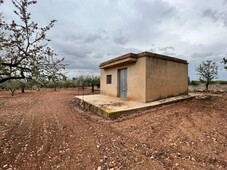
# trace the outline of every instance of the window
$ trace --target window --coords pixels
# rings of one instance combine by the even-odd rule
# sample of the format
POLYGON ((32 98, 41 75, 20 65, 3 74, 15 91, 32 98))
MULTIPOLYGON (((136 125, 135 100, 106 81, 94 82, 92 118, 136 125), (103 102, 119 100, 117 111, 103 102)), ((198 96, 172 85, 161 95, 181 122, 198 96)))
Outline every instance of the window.
POLYGON ((106 78, 106 84, 111 84, 112 82, 112 75, 107 75, 106 78))

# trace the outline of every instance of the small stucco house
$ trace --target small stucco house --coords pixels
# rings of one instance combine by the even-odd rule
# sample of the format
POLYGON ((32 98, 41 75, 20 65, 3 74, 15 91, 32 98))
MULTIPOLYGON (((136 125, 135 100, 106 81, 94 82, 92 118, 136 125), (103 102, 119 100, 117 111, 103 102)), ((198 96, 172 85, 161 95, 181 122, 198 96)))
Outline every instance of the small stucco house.
POLYGON ((184 94, 188 94, 188 64, 186 60, 184 60, 167 56, 153 53, 149 52, 143 52, 138 54, 130 53, 107 61, 100 64, 100 68, 101 94, 115 97, 119 97, 123 99, 129 100, 133 100, 143 102, 148 102, 168 97, 176 96, 184 94))

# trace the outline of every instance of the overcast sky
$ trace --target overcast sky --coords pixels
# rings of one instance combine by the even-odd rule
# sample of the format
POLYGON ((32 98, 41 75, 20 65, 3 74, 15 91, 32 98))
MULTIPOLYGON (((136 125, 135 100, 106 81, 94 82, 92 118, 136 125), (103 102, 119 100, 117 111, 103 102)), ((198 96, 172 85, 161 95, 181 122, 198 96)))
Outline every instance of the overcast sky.
MULTIPOLYGON (((64 57, 66 63, 70 64, 67 70, 68 77, 75 77, 81 74, 99 74, 99 64, 107 60, 130 52, 137 53, 144 51, 148 51, 172 56, 184 59, 189 62, 189 75, 191 79, 199 79, 195 71, 195 67, 205 60, 211 60, 216 61, 219 66, 219 79, 227 80, 227 71, 223 70, 222 58, 227 56, 227 0, 38 0, 38 3, 31 8, 32 15, 32 19, 40 24, 40 26, 45 26, 51 20, 56 18, 57 22, 52 30, 48 33, 48 37, 52 39, 50 44, 60 57, 64 57)), ((5 0, 5 3, 0 7, 3 12, 6 20, 11 20, 16 16, 13 12, 14 8, 9 0, 5 0)))

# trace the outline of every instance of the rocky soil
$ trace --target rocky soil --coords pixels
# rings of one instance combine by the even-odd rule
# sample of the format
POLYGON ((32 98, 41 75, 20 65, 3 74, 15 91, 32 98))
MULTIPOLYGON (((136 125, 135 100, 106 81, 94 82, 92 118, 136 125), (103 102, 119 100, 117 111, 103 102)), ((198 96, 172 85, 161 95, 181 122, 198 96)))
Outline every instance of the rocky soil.
MULTIPOLYGON (((0 169, 6 169, 10 170, 17 169, 21 170, 52 169, 92 169, 96 170, 109 169, 193 169, 215 169, 227 169, 227 95, 223 94, 218 96, 204 96, 181 102, 171 104, 136 113, 126 117, 122 117, 116 120, 107 120, 88 112, 83 111, 76 107, 72 101, 73 97, 78 94, 78 90, 66 90, 52 91, 43 90, 39 91, 29 91, 24 94, 17 93, 12 98, 9 93, 4 92, 0 92, 0 169)), ((87 91, 85 94, 91 93, 87 91)))

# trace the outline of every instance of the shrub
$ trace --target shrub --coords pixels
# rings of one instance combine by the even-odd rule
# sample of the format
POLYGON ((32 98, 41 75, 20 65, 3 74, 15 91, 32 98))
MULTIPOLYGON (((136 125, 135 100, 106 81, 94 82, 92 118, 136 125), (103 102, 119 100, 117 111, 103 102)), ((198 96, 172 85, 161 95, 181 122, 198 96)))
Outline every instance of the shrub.
POLYGON ((219 81, 219 84, 222 85, 227 85, 227 81, 219 81))
POLYGON ((200 82, 198 81, 192 80, 191 82, 190 80, 190 85, 196 86, 200 85, 200 82))

